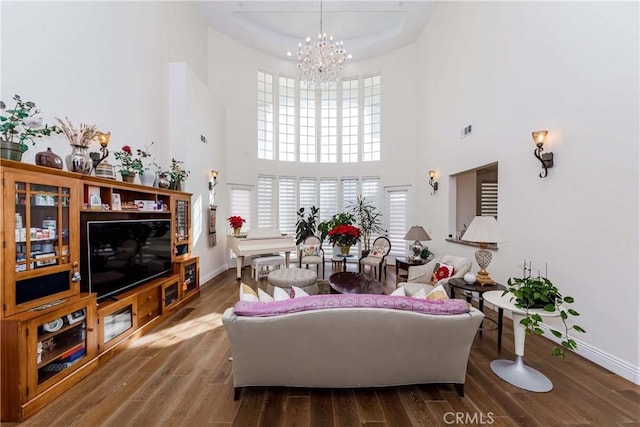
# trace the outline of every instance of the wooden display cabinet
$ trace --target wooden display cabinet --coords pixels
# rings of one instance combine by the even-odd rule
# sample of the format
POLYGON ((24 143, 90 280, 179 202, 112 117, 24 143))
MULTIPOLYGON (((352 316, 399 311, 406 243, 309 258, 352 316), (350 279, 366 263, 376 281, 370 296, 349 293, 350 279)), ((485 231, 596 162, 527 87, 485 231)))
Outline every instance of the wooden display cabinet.
POLYGON ((170 311, 177 305, 180 300, 180 294, 181 296, 180 287, 180 277, 177 275, 173 275, 172 277, 161 285, 162 305, 162 312, 166 313, 170 311))
MULTIPOLYGON (((71 375, 94 360, 97 347, 96 336, 94 328, 96 300, 94 294, 80 294, 70 298, 65 302, 44 310, 23 312, 1 322, 1 330, 2 404, 2 420, 22 420, 92 371, 87 367, 81 375, 71 375)), ((93 368, 98 367, 95 362, 93 368)))
POLYGON ((98 351, 101 352, 105 351, 124 339, 136 330, 137 326, 137 295, 131 295, 116 301, 109 301, 105 303, 101 303, 98 308, 98 320, 97 324, 98 332, 98 351))
POLYGON ((174 250, 174 260, 179 260, 188 257, 190 253, 191 214, 191 200, 190 195, 177 195, 172 198, 172 211, 173 219, 172 223, 175 249, 174 250))
POLYGON ((174 262, 173 272, 180 275, 181 290, 180 288, 181 295, 181 299, 190 298, 191 296, 199 293, 199 279, 200 275, 199 266, 199 257, 195 256, 190 256, 192 257, 185 258, 179 261, 174 262))

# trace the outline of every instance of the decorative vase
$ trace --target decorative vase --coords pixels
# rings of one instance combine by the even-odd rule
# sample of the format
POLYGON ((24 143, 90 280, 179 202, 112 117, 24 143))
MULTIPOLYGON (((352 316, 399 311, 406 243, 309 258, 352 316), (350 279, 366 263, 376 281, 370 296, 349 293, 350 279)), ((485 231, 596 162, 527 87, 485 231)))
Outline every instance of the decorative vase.
POLYGON ((182 191, 182 181, 171 181, 170 184, 169 189, 172 190, 178 191, 182 191))
POLYGON ((83 146, 79 145, 71 144, 72 150, 71 154, 67 155, 65 159, 67 168, 69 171, 74 172, 86 174, 90 174, 93 164, 93 162, 88 152, 88 147, 83 146))
POLYGON ((49 146, 46 151, 40 152, 35 155, 35 163, 42 166, 59 169, 63 169, 63 162, 61 157, 52 152, 49 146))
POLYGON ((135 179, 135 173, 126 173, 121 172, 121 175, 123 182, 133 183, 135 179))
POLYGON ((162 173, 158 175, 157 183, 157 187, 166 189, 170 187, 171 182, 168 177, 167 174, 162 173))
POLYGON ((4 140, 0 140, 0 157, 6 159, 16 161, 21 161, 23 151, 21 147, 21 144, 17 143, 9 142, 4 140))
POLYGON ((350 252, 351 245, 339 245, 340 251, 342 255, 348 255, 350 252))
POLYGON ((464 281, 468 284, 473 284, 476 282, 476 278, 475 274, 471 273, 466 273, 463 277, 464 281))
POLYGON ((153 186, 155 182, 156 177, 156 173, 148 169, 145 169, 141 175, 140 173, 140 178, 142 185, 149 186, 153 186))
POLYGON ((237 228, 233 228, 233 235, 237 235, 236 236, 240 234, 241 228, 242 227, 235 227, 237 228))

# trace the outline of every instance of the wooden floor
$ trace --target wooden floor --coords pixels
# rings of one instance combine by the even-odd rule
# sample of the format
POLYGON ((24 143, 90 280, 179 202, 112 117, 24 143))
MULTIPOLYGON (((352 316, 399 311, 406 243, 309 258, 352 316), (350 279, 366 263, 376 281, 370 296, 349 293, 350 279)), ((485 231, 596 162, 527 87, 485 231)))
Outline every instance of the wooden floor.
MULTIPOLYGON (((525 361, 531 366, 546 374, 555 385, 550 393, 531 393, 515 387, 494 376, 488 364, 496 358, 514 358, 512 324, 506 318, 502 352, 496 349, 496 331, 476 337, 469 362, 464 398, 460 398, 451 385, 428 385, 367 389, 311 389, 257 388, 244 390, 240 400, 234 402, 229 344, 220 320, 222 311, 237 301, 237 285, 234 269, 224 273, 202 287, 201 296, 169 318, 153 331, 135 342, 82 381, 25 422, 24 426, 175 426, 227 425, 242 426, 353 426, 358 425, 395 426, 463 426, 482 425, 505 426, 640 426, 640 387, 573 354, 562 360, 551 358, 551 341, 538 337, 527 337, 525 361)), ((391 266, 385 285, 389 290, 395 288, 395 277, 391 266)), ((243 275, 244 282, 255 284, 250 278, 250 269, 244 268, 243 275)), ((264 289, 267 281, 261 279, 259 286, 264 289)))

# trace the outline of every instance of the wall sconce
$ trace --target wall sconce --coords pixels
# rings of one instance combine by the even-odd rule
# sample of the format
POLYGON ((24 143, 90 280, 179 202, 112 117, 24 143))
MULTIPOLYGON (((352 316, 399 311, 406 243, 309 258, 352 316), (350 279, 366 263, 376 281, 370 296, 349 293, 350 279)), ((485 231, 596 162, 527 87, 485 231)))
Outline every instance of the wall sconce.
POLYGON ((543 145, 547 136, 548 132, 546 129, 541 131, 536 131, 532 132, 532 136, 535 143, 537 147, 534 151, 534 155, 542 164, 544 171, 539 174, 539 177, 542 178, 546 177, 548 173, 548 168, 553 167, 553 153, 551 152, 542 154, 543 149, 543 145))
POLYGON ((210 192, 217 184, 217 177, 219 172, 216 170, 211 170, 210 172, 209 187, 210 192))
POLYGON ((436 181, 434 181, 434 179, 436 172, 435 170, 430 170, 429 173, 429 185, 433 188, 433 192, 432 190, 431 195, 435 195, 435 193, 438 189, 438 182, 436 181))

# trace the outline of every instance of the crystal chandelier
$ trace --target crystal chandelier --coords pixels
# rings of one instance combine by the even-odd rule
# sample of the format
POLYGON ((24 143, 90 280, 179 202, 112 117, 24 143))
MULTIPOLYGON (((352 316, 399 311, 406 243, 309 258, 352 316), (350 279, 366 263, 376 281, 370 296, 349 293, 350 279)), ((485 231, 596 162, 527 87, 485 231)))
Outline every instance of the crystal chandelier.
POLYGON ((347 55, 342 42, 334 42, 332 36, 327 36, 323 31, 323 26, 322 15, 323 9, 321 0, 320 5, 320 32, 316 40, 312 41, 311 37, 307 37, 304 44, 300 43, 298 46, 298 54, 297 65, 300 72, 300 80, 305 83, 309 89, 320 88, 324 89, 335 86, 341 80, 343 68, 346 61, 351 58, 351 55, 347 55))

